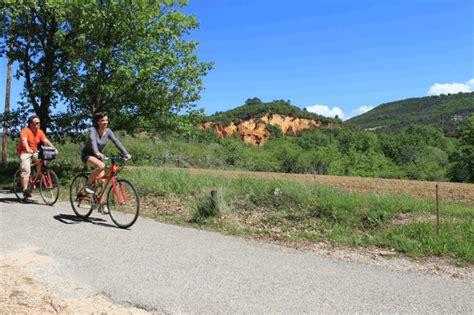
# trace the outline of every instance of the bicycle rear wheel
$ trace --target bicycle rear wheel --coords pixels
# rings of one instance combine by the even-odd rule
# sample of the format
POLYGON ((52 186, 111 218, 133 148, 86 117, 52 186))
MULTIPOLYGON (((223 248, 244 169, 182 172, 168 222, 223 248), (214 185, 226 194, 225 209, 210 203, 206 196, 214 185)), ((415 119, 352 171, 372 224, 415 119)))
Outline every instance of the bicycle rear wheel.
POLYGON ((88 176, 82 173, 75 176, 71 184, 70 189, 70 202, 74 212, 79 218, 84 219, 89 217, 93 210, 94 200, 92 195, 86 193, 84 187, 87 181, 88 176))
POLYGON ((57 175, 53 170, 47 169, 41 176, 39 190, 40 190, 40 194, 44 202, 48 205, 54 205, 59 197, 59 187, 60 189, 59 179, 57 175))
POLYGON ((113 185, 109 188, 107 195, 107 204, 110 216, 113 222, 120 228, 127 228, 133 225, 137 220, 139 213, 140 204, 138 192, 132 183, 124 179, 119 179, 116 183, 117 190, 115 192, 113 185))

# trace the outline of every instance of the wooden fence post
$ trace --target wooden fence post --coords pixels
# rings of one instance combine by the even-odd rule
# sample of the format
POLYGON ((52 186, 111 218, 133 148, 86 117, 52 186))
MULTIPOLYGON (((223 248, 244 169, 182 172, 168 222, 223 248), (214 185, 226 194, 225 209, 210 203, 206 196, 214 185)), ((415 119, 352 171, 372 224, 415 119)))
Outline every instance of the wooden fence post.
POLYGON ((440 218, 439 199, 439 187, 437 183, 436 186, 436 222, 436 236, 439 237, 439 234, 440 218))
POLYGON ((219 209, 218 194, 217 190, 211 190, 211 198, 213 205, 214 209, 218 211, 219 209))

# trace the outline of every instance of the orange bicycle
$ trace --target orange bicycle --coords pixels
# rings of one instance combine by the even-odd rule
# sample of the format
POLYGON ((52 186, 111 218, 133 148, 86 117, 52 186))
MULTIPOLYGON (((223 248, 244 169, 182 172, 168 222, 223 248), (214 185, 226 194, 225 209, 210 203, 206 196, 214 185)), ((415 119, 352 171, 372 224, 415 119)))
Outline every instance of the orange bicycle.
MULTIPOLYGON (((47 167, 47 161, 56 158, 55 154, 50 154, 50 152, 43 151, 39 151, 38 161, 32 162, 31 171, 29 176, 27 189, 31 195, 34 189, 38 188, 42 199, 47 205, 53 205, 58 201, 60 185, 58 176, 55 172, 47 167)), ((14 193, 19 200, 26 202, 29 199, 23 196, 23 189, 21 181, 21 174, 22 170, 18 169, 15 173, 14 178, 14 193)))
POLYGON ((96 181, 94 186, 95 194, 90 194, 85 191, 85 185, 88 178, 88 174, 84 173, 77 174, 72 181, 70 188, 70 201, 74 212, 80 219, 86 219, 91 215, 92 211, 96 209, 103 214, 109 214, 113 222, 120 228, 127 228, 133 225, 137 220, 139 213, 140 204, 138 192, 132 183, 125 179, 119 178, 118 174, 121 170, 116 163, 118 161, 125 161, 125 158, 117 156, 110 156, 104 160, 111 160, 111 165, 106 171, 104 176, 98 179, 104 180, 101 185, 96 181))

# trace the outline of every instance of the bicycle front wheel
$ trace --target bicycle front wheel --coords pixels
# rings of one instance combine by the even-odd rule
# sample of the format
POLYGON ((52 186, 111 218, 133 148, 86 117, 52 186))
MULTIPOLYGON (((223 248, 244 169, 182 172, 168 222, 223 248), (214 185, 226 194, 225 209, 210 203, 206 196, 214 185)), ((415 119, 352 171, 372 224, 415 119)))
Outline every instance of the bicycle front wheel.
POLYGON ((60 184, 59 183, 59 179, 56 173, 52 170, 48 169, 41 175, 40 184, 39 188, 40 194, 44 202, 48 205, 54 205, 58 199, 59 195, 60 184))
POLYGON ((74 212, 79 218, 84 219, 88 218, 92 212, 94 203, 93 196, 86 193, 84 187, 87 181, 88 176, 82 173, 75 176, 71 184, 70 189, 70 202, 74 212))
POLYGON ((113 184, 109 189, 107 195, 107 204, 110 216, 113 222, 120 228, 127 228, 133 225, 136 221, 138 217, 140 205, 139 196, 137 190, 132 183, 124 179, 119 179, 116 183, 115 190, 113 184))

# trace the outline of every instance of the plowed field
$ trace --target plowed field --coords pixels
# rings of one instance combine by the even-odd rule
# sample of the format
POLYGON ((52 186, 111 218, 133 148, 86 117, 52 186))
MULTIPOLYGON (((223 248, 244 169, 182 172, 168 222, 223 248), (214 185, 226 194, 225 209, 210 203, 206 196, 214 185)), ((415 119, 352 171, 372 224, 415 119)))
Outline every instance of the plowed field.
POLYGON ((220 170, 210 169, 179 169, 198 174, 205 174, 234 177, 249 177, 279 179, 291 180, 299 182, 315 182, 326 185, 343 189, 352 192, 361 193, 374 192, 388 194, 393 194, 408 195, 421 198, 435 198, 436 185, 438 185, 440 199, 447 200, 474 205, 474 184, 442 182, 434 182, 392 179, 369 178, 357 177, 332 176, 324 175, 296 174, 257 172, 220 170))

